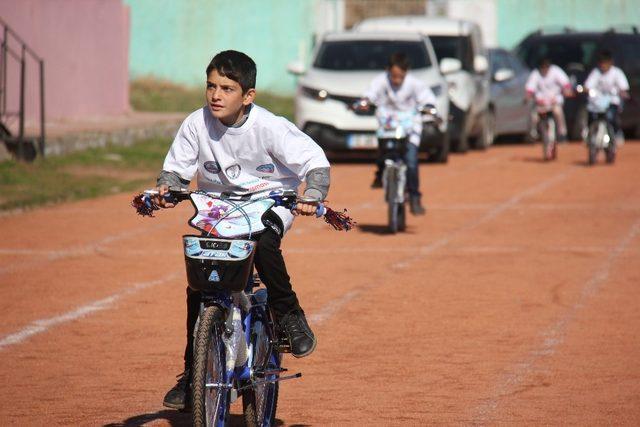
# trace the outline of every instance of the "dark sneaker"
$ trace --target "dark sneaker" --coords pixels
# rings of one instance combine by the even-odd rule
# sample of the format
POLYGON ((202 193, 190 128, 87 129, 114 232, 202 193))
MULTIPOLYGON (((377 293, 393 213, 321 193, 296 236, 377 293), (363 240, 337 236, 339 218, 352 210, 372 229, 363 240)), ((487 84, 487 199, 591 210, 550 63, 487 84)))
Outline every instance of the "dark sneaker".
POLYGON ((189 371, 187 370, 177 376, 177 382, 175 386, 167 392, 164 398, 163 403, 164 406, 169 408, 181 410, 188 410, 189 405, 188 404, 190 392, 190 378, 189 371))
POLYGON ((313 352, 317 343, 316 339, 307 322, 303 310, 294 310, 283 316, 279 322, 279 326, 290 342, 291 352, 294 357, 299 358, 307 356, 313 352))
POLYGON ((380 176, 376 174, 374 180, 371 185, 371 188, 382 188, 383 186, 382 180, 380 176))
POLYGON ((568 140, 567 135, 563 135, 562 134, 558 135, 558 142, 561 143, 566 143, 568 140))
POLYGON ((426 212, 425 208, 422 206, 421 202, 420 197, 415 197, 415 196, 410 198, 410 210, 413 215, 424 215, 426 212))

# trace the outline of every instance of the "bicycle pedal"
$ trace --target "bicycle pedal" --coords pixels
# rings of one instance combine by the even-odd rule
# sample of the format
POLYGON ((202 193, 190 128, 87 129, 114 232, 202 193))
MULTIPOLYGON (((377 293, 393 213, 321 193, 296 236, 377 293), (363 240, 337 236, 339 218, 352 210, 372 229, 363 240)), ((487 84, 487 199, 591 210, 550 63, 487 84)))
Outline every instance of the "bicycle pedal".
POLYGON ((276 368, 278 369, 274 369, 258 370, 254 371, 254 375, 257 377, 262 378, 268 375, 280 375, 280 374, 288 371, 288 369, 286 368, 276 368))

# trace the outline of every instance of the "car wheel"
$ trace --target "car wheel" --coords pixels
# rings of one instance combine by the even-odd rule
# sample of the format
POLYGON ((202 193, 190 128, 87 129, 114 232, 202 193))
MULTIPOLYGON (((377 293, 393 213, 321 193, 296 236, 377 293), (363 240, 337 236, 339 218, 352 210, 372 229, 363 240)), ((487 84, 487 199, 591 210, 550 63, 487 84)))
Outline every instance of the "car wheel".
POLYGON ((493 144, 495 136, 495 115, 492 109, 488 109, 483 115, 483 120, 482 129, 480 134, 475 140, 474 149, 484 150, 493 144))
POLYGON ((586 107, 582 106, 577 110, 573 126, 570 131, 570 135, 569 136, 571 140, 584 140, 584 131, 587 127, 588 119, 588 115, 586 107))
POLYGON ((431 161, 438 163, 448 163, 448 157, 450 149, 450 140, 449 131, 441 132, 439 147, 431 157, 431 161))
POLYGON ((469 119, 469 114, 467 111, 464 116, 460 123, 461 128, 460 131, 459 136, 452 145, 452 151, 459 153, 466 153, 469 149, 469 138, 468 129, 467 123, 469 119))

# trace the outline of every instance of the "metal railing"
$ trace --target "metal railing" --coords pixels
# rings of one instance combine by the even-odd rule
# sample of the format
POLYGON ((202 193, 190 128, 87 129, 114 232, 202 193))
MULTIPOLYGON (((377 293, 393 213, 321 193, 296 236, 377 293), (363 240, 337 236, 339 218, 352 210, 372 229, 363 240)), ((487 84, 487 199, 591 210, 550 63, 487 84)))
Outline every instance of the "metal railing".
POLYGON ((0 23, 2 38, 0 46, 0 139, 4 140, 8 147, 15 144, 15 154, 20 159, 27 159, 31 156, 24 150, 30 150, 25 145, 25 125, 27 62, 29 56, 38 64, 39 74, 40 127, 40 135, 37 148, 40 155, 44 157, 45 147, 45 125, 44 60, 31 49, 24 41, 5 21, 0 18, 0 23), (8 62, 11 58, 19 63, 20 70, 19 87, 19 102, 18 111, 7 111, 7 104, 8 97, 7 88, 8 62), (17 116, 19 121, 17 135, 12 135, 8 121, 11 116, 17 116), (15 41, 20 47, 18 52, 11 46, 15 41))

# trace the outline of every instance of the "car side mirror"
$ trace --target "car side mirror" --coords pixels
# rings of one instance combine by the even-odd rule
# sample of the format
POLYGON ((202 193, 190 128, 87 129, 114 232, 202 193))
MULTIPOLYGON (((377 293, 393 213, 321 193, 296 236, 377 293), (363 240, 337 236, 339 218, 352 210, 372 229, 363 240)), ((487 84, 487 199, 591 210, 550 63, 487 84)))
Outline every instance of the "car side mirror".
POLYGON ((440 72, 444 75, 450 74, 458 71, 462 69, 462 64, 460 60, 453 58, 443 58, 440 62, 440 72))
POLYGON ((500 68, 495 72, 493 76, 493 80, 496 82, 502 82, 510 80, 515 77, 515 72, 511 69, 504 68, 500 68))
POLYGON ((306 70, 306 68, 303 62, 299 60, 294 60, 287 65, 287 71, 292 74, 295 75, 299 75, 297 76, 304 74, 306 70))
POLYGON ((489 64, 487 58, 483 55, 476 55, 474 58, 474 70, 478 73, 483 73, 487 71, 489 67, 489 64))

